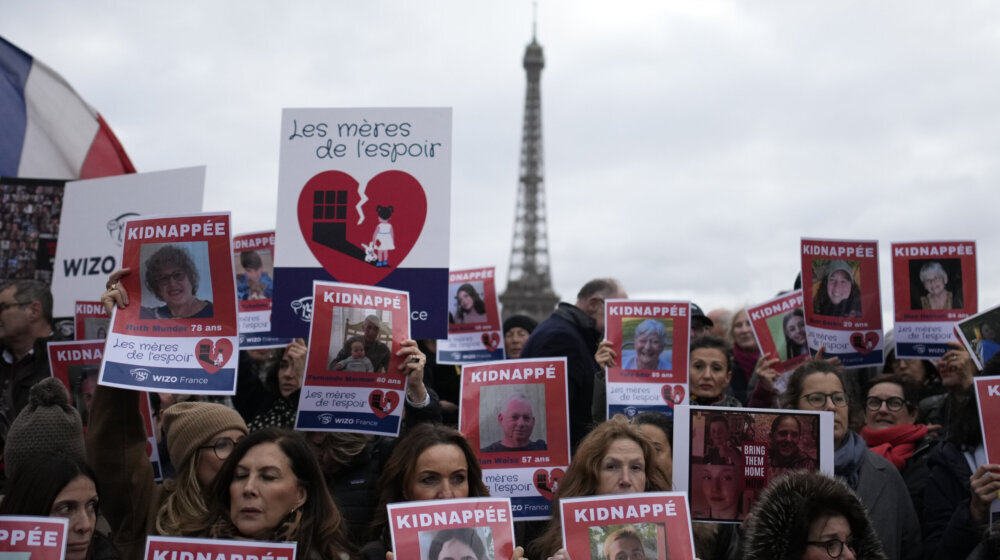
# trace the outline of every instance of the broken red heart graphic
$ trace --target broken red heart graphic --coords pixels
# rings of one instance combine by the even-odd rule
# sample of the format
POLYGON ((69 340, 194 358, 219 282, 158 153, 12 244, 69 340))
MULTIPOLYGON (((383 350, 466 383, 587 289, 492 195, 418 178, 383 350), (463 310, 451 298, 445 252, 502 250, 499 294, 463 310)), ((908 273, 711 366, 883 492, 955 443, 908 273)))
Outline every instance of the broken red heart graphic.
POLYGON ((485 347, 492 352, 498 347, 500 340, 498 332, 489 332, 491 333, 484 332, 481 337, 482 342, 485 347))
POLYGON ((860 354, 865 355, 876 349, 879 340, 879 336, 877 332, 872 331, 865 333, 857 332, 850 334, 850 343, 860 354))
POLYGON ((223 338, 214 342, 210 339, 200 339, 196 344, 195 352, 199 365, 210 374, 214 374, 218 371, 229 361, 233 354, 233 345, 230 340, 223 338))
POLYGON ((540 494, 548 500, 553 500, 555 491, 557 490, 564 473, 563 469, 557 468, 550 471, 543 469, 537 469, 533 475, 533 481, 540 494))
POLYGON ((684 385, 664 385, 661 390, 661 394, 666 403, 671 405, 682 404, 685 394, 684 385))
POLYGON ((300 193, 297 208, 298 222, 305 242, 321 266, 337 281, 370 285, 376 284, 394 270, 408 255, 422 232, 427 214, 427 202, 423 187, 413 176, 398 170, 385 171, 371 178, 363 188, 357 180, 347 173, 331 170, 319 173, 308 180, 300 193))
POLYGON ((379 419, 384 418, 390 415, 396 408, 399 403, 399 394, 393 391, 388 391, 374 390, 370 393, 369 400, 369 404, 372 410, 379 419))

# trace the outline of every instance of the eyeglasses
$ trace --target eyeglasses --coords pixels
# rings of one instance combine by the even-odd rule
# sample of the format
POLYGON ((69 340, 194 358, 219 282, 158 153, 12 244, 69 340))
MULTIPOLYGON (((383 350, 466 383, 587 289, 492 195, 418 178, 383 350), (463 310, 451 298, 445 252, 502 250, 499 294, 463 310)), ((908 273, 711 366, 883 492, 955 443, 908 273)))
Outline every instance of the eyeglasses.
POLYGON ((210 445, 201 446, 197 449, 212 449, 216 457, 220 460, 225 460, 231 453, 238 442, 228 438, 220 438, 210 445))
POLYGON ((906 402, 901 398, 897 397, 892 397, 888 399, 883 399, 876 397, 868 397, 866 400, 866 406, 868 410, 877 411, 881 408, 883 402, 885 403, 889 411, 894 412, 900 411, 906 402))
POLYGON ((852 541, 842 541, 838 539, 832 539, 825 541, 807 541, 807 545, 815 546, 825 548, 826 552, 832 558, 839 558, 842 554, 845 547, 849 548, 852 552, 856 552, 856 544, 852 541))
POLYGON ((4 302, 0 304, 0 313, 2 313, 9 309, 13 307, 19 307, 26 306, 31 304, 31 302, 4 302))
POLYGON ((845 395, 843 392, 827 393, 816 392, 800 397, 805 399, 812 408, 820 408, 824 406, 828 398, 831 400, 835 407, 843 407, 847 406, 847 400, 845 395))
POLYGON ((163 287, 167 285, 171 282, 179 283, 183 281, 187 278, 187 274, 183 271, 179 270, 169 274, 165 274, 160 276, 156 278, 156 286, 163 287))

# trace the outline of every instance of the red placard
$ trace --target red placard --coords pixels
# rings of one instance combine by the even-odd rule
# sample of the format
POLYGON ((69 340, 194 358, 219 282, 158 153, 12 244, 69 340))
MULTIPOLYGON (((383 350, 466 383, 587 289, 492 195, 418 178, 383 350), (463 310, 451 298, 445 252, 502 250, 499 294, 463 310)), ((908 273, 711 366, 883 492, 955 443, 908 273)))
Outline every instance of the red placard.
POLYGON ((618 558, 616 552, 627 552, 627 558, 639 557, 638 550, 642 550, 644 558, 694 558, 694 546, 686 494, 679 492, 647 492, 609 496, 595 496, 559 499, 564 547, 573 560, 618 558))
MULTIPOLYGON (((759 305, 748 307, 747 312, 754 335, 762 354, 767 354, 772 358, 778 358, 782 361, 776 365, 775 370, 784 373, 790 372, 810 358, 806 335, 802 290, 797 290, 768 301, 759 305)), ((778 378, 779 390, 783 391, 786 379, 778 378)))
POLYGON ((987 460, 987 463, 1000 464, 1000 376, 974 377, 974 383, 987 460))
POLYGON ((201 558, 210 558, 214 560, 245 560, 252 557, 275 560, 296 560, 296 543, 279 543, 255 541, 241 541, 217 539, 188 538, 148 536, 146 543, 144 560, 191 560, 201 558))
POLYGON ((0 555, 12 558, 24 558, 32 560, 64 560, 67 535, 68 531, 68 519, 52 517, 10 516, 0 516, 0 555))
POLYGON ((105 311, 103 304, 99 301, 76 301, 74 308, 74 336, 75 340, 102 340, 106 339, 110 326, 110 318, 105 311))
POLYGON ((505 559, 510 558, 514 551, 513 524, 510 501, 505 498, 477 498, 398 503, 387 505, 393 548, 396 558, 416 559, 437 558, 484 558, 505 559), (433 556, 428 553, 434 547, 439 553, 433 556))

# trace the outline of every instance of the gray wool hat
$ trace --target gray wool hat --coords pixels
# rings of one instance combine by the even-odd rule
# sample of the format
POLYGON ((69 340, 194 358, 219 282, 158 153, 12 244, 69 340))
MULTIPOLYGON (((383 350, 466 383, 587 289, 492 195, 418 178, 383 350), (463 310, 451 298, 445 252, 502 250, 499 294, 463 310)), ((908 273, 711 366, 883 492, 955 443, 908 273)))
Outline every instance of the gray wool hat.
POLYGON ((19 467, 29 462, 33 457, 60 454, 85 463, 85 452, 82 423, 80 415, 76 409, 70 405, 69 395, 62 382, 53 377, 42 380, 30 389, 28 404, 18 415, 9 428, 4 449, 5 470, 8 479, 12 478, 19 467))

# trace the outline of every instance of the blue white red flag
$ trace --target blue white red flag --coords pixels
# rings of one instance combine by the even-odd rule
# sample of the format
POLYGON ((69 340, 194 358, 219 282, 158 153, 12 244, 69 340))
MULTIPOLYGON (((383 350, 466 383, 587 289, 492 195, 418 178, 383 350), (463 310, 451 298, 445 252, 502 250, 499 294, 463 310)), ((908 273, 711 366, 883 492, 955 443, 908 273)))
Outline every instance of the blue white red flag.
POLYGON ((133 173, 135 169, 121 145, 100 114, 85 102, 61 76, 27 53, 0 37, 0 153, 0 176, 63 179, 83 179, 133 173))

